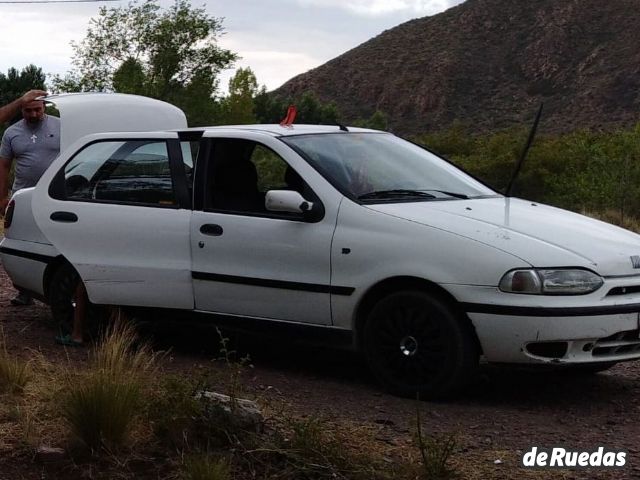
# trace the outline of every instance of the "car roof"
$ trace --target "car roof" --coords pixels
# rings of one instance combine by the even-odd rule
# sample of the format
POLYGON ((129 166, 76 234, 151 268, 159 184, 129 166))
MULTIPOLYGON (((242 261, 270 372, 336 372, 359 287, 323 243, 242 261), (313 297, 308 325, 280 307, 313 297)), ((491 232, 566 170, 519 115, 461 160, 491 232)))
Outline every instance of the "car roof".
MULTIPOLYGON (((288 126, 282 126, 278 124, 254 124, 252 125, 226 125, 195 127, 164 130, 154 130, 140 131, 139 133, 147 135, 151 135, 170 132, 194 132, 201 133, 206 137, 208 133, 219 134, 224 133, 255 132, 277 137, 289 137, 298 135, 319 134, 338 134, 361 133, 391 134, 383 131, 354 127, 344 127, 348 130, 341 130, 341 127, 337 125, 307 125, 303 124, 288 126)), ((117 136, 119 134, 127 134, 133 132, 117 131, 112 133, 117 136)))
POLYGON ((290 136, 310 134, 331 133, 384 133, 380 131, 356 127, 342 127, 339 125, 322 125, 294 124, 286 126, 278 124, 254 124, 252 125, 226 125, 188 128, 187 131, 194 131, 217 132, 222 130, 241 131, 251 131, 269 134, 276 136, 290 136), (343 128, 347 128, 346 132, 343 128))

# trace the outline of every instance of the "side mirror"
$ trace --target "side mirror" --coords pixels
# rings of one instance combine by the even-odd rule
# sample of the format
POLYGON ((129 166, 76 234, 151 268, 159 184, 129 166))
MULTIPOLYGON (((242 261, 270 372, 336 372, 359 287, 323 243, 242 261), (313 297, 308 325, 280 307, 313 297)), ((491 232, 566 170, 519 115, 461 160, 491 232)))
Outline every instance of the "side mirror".
POLYGON ((268 211, 295 213, 305 214, 311 212, 314 207, 314 203, 305 200, 299 192, 286 190, 271 190, 266 193, 265 206, 268 211))

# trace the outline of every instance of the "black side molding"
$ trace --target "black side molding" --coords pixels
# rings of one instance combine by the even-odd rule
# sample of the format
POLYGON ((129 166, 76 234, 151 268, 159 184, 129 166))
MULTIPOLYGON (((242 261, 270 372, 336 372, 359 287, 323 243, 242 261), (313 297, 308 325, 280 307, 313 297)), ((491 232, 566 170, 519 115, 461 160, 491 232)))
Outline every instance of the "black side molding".
POLYGON ((591 307, 566 307, 562 308, 546 307, 528 307, 497 305, 467 303, 462 303, 461 306, 467 313, 483 313, 510 316, 551 317, 597 316, 633 313, 640 313, 640 303, 621 305, 610 305, 591 307))
POLYGON ((336 286, 318 284, 314 284, 258 278, 227 275, 204 272, 200 272, 192 271, 192 279, 238 284, 299 291, 305 291, 319 293, 328 293, 336 295, 350 296, 356 289, 352 287, 336 286))
POLYGON ((41 254, 34 253, 26 251, 18 250, 6 247, 0 247, 0 253, 28 259, 38 261, 47 264, 55 259, 55 257, 41 254))

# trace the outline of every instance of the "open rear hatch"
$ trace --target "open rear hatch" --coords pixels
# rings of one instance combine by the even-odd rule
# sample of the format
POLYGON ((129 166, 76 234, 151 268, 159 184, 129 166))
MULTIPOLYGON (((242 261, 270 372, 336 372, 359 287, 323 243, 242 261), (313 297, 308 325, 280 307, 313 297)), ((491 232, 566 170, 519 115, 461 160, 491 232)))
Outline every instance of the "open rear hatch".
POLYGON ((165 102, 145 97, 134 95, 111 93, 75 93, 46 96, 44 101, 54 106, 60 112, 61 124, 61 140, 60 151, 63 152, 78 139, 89 134, 108 132, 133 132, 183 129, 187 127, 187 121, 184 113, 178 108, 165 102))

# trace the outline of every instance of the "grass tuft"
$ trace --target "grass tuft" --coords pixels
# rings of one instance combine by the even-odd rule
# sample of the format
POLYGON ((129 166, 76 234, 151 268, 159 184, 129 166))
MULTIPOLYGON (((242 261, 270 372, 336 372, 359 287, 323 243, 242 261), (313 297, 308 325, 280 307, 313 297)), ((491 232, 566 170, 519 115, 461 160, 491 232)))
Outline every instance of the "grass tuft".
POLYGON ((102 341, 90 355, 90 367, 84 375, 68 376, 66 383, 67 391, 63 398, 62 415, 76 438, 93 451, 103 448, 116 449, 124 444, 134 419, 139 415, 142 402, 142 392, 150 372, 154 369, 155 357, 146 346, 136 346, 136 335, 132 327, 117 321, 106 333, 102 341))
POLYGON ((210 455, 201 454, 188 457, 185 461, 183 471, 183 478, 186 480, 229 480, 232 478, 230 468, 228 462, 223 459, 215 458, 210 455))
POLYGON ((29 381, 31 377, 31 372, 29 363, 21 360, 19 358, 10 356, 7 351, 3 333, 0 329, 0 393, 18 394, 23 392, 26 385, 29 381))
POLYGON ((416 434, 417 444, 422 460, 423 474, 423 478, 431 480, 441 480, 453 477, 455 473, 448 463, 451 456, 456 446, 456 436, 453 434, 448 434, 425 436, 422 430, 422 425, 420 415, 420 406, 418 405, 416 409, 416 434))

